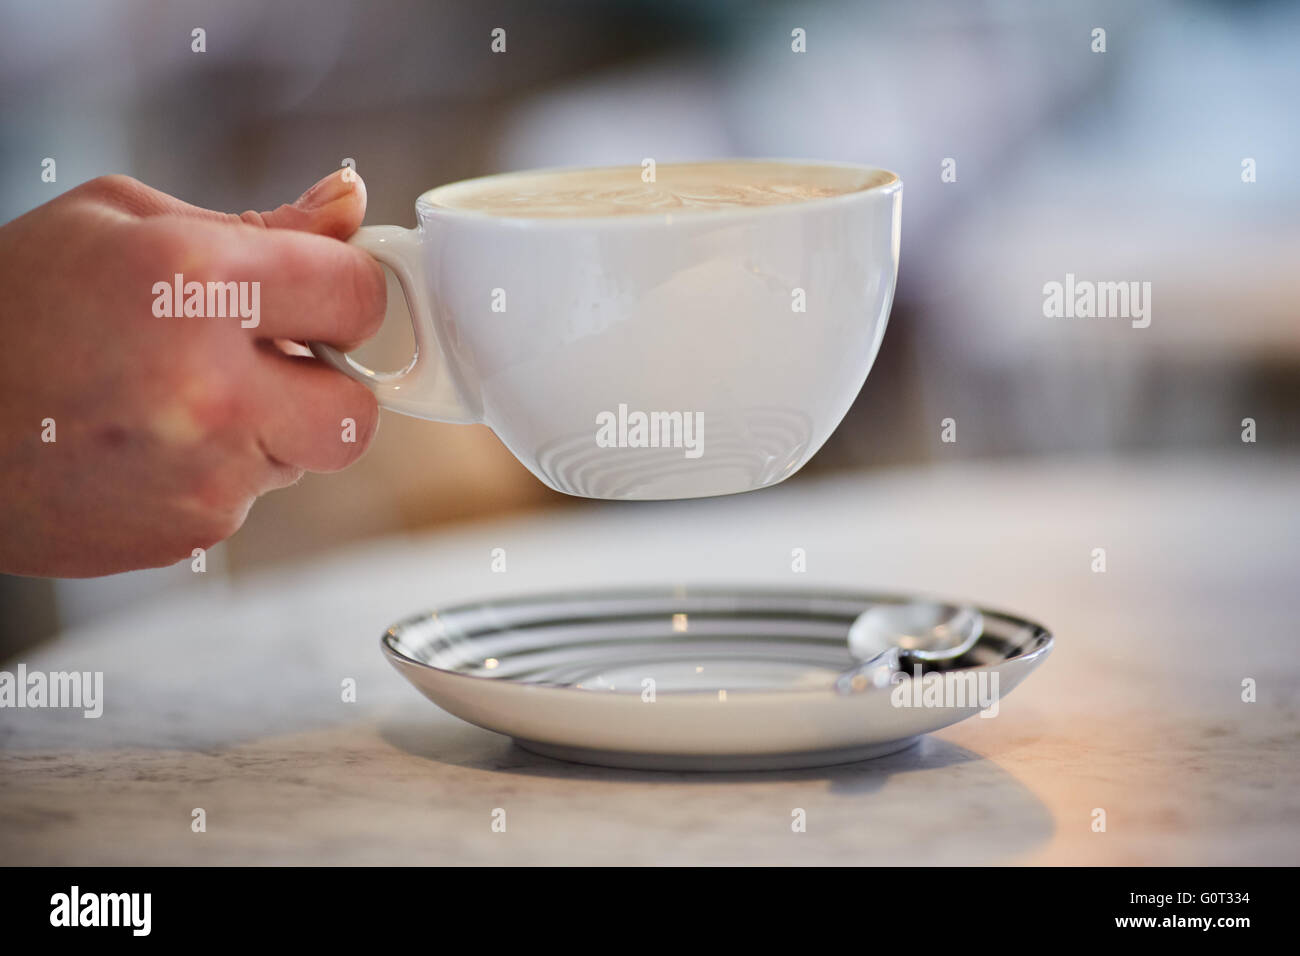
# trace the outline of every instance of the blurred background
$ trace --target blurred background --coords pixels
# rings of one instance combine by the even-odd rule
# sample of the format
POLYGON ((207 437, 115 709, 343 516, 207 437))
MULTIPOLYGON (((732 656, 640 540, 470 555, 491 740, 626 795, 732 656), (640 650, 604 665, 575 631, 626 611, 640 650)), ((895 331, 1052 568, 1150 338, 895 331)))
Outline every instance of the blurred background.
MULTIPOLYGON (((734 0, 419 2, 412 0, 0 0, 0 220, 8 221, 91 177, 120 171, 193 203, 230 211, 278 206, 350 158, 369 186, 369 222, 414 225, 413 199, 434 184, 497 171, 561 164, 628 164, 729 156, 807 157, 868 163, 896 170, 905 180, 902 261, 896 304, 879 359, 847 421, 802 475, 988 457, 1202 455, 1239 445, 1243 417, 1258 421, 1260 451, 1295 453, 1300 443, 1300 175, 1300 5, 1277 2, 741 2, 734 0), (1152 325, 1138 330, 1122 319, 1045 319, 1042 286, 1069 273, 1086 280, 1151 282, 1152 325), (958 442, 940 441, 941 420, 958 421, 958 442), (57 160, 57 182, 41 181, 44 158, 57 160), (506 30, 506 52, 491 52, 491 32, 506 30), (791 51, 795 28, 806 31, 806 53, 791 51), (205 30, 205 52, 193 52, 193 30, 205 30)), ((387 413, 370 454, 344 474, 314 476, 259 501, 242 531, 209 555, 209 573, 238 575, 372 537, 529 509, 590 507, 547 491, 483 428, 432 424, 387 413)), ((193 579, 188 565, 88 581, 44 581, 0 577, 0 656, 193 579)), ((402 366, 411 335, 395 323, 361 354, 374 367, 402 366)))

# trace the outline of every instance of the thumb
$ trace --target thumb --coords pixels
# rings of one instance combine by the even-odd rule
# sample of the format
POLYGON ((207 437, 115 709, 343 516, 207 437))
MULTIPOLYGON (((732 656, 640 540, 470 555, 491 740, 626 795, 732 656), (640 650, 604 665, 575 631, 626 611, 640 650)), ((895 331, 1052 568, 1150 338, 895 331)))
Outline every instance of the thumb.
POLYGON ((268 212, 246 212, 239 217, 242 221, 275 229, 286 229, 315 233, 345 240, 358 228, 364 218, 367 196, 364 182, 352 169, 345 168, 334 172, 319 181, 305 192, 294 202, 268 212))

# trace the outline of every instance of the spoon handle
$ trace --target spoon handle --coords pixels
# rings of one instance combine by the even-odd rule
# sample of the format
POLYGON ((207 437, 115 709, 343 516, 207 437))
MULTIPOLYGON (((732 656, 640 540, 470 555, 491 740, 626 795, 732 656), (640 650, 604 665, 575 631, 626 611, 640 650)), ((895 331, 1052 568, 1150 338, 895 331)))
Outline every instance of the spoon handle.
POLYGON ((873 689, 880 689, 888 686, 894 676, 901 668, 901 650, 895 646, 886 649, 875 656, 843 672, 836 680, 835 686, 838 693, 845 694, 854 694, 873 689))

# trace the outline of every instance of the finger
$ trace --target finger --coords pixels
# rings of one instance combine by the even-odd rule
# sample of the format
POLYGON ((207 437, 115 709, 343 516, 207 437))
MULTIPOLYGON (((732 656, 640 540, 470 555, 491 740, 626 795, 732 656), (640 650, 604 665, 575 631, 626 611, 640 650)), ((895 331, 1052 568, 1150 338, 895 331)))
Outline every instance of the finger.
POLYGON ((287 229, 314 233, 344 240, 352 235, 364 220, 367 196, 364 182, 349 168, 344 168, 325 177, 310 188, 292 204, 283 205, 270 212, 245 212, 237 218, 246 223, 272 229, 287 229))
POLYGON ((266 229, 245 225, 167 218, 140 223, 150 234, 148 245, 166 265, 158 267, 165 286, 200 284, 204 293, 206 314, 232 319, 253 337, 326 342, 347 352, 375 333, 383 320, 387 291, 383 271, 372 257, 357 248, 331 238, 290 230, 266 229))
POLYGON ((312 359, 284 355, 266 343, 256 376, 257 406, 263 410, 259 433, 263 450, 273 461, 317 472, 337 471, 354 462, 365 450, 378 427, 379 412, 375 397, 367 388, 312 359))
POLYGON ((171 215, 214 222, 240 222, 261 228, 293 230, 346 239, 359 227, 364 218, 367 196, 364 181, 349 167, 326 175, 293 202, 268 212, 225 213, 193 205, 127 176, 115 175, 100 177, 78 188, 86 194, 108 200, 116 208, 143 218, 171 215))

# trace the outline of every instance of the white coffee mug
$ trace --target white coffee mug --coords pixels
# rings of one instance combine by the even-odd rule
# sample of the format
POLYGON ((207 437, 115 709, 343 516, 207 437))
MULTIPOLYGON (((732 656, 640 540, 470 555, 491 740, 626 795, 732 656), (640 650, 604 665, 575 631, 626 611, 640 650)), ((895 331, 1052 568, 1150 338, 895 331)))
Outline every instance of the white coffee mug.
POLYGON ((414 324, 415 356, 401 372, 375 372, 322 343, 311 346, 319 358, 371 387, 383 407, 433 421, 488 424, 516 457, 550 488, 573 495, 606 499, 674 499, 743 492, 778 483, 802 468, 842 420, 866 378, 881 343, 896 284, 902 183, 892 172, 842 164, 781 160, 856 184, 853 192, 789 203, 673 213, 658 212, 566 218, 503 216, 438 204, 440 195, 501 176, 438 187, 417 199, 418 227, 365 226, 350 239, 397 274, 414 324))

